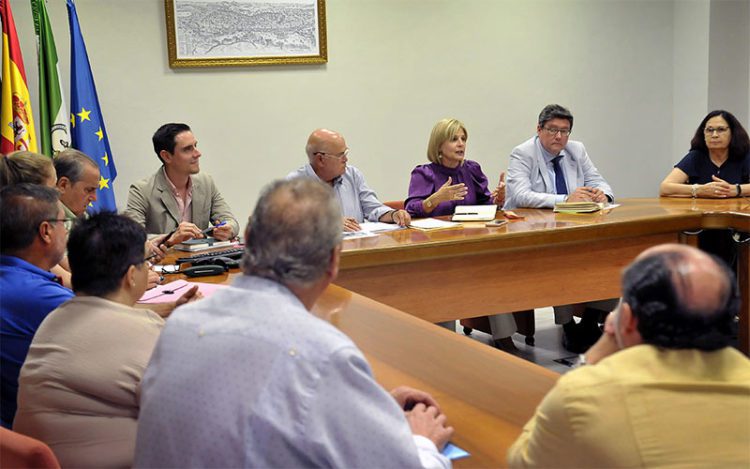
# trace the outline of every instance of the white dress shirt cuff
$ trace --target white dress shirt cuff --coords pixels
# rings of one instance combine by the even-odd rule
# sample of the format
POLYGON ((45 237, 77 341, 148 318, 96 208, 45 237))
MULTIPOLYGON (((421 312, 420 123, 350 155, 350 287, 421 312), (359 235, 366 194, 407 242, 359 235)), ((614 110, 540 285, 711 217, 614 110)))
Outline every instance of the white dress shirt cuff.
POLYGON ((433 442, 429 439, 420 435, 412 435, 414 442, 417 447, 420 460, 422 467, 426 469, 448 469, 452 467, 451 461, 440 453, 433 442))

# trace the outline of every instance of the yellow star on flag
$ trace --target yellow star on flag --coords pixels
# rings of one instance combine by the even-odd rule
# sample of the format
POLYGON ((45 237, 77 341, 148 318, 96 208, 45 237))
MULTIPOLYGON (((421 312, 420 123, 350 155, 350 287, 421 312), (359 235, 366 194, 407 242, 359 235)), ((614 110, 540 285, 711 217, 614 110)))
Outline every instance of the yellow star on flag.
POLYGON ((71 127, 74 128, 75 126, 76 121, 75 120, 75 116, 72 112, 70 116, 71 127))
POLYGON ((101 126, 98 131, 94 133, 99 137, 99 141, 101 141, 103 138, 103 132, 101 128, 101 126))
POLYGON ((108 167, 108 156, 106 152, 105 152, 104 156, 101 158, 104 162, 106 167, 107 165, 108 167))
POLYGON ((90 115, 91 111, 87 111, 86 109, 82 107, 82 111, 79 113, 76 114, 80 117, 80 122, 87 120, 91 121, 90 120, 89 113, 90 115))
POLYGON ((102 176, 100 176, 99 187, 100 191, 101 190, 105 188, 109 189, 109 179, 106 179, 102 176))

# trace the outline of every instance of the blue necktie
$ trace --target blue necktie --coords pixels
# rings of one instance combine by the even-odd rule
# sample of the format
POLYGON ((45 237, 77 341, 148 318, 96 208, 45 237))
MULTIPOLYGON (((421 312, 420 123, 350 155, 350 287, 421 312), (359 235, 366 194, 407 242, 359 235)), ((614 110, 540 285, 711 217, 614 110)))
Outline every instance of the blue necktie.
POLYGON ((560 155, 552 159, 552 162, 555 174, 555 182, 557 194, 567 195, 568 193, 563 171, 560 165, 560 160, 564 155, 560 155))

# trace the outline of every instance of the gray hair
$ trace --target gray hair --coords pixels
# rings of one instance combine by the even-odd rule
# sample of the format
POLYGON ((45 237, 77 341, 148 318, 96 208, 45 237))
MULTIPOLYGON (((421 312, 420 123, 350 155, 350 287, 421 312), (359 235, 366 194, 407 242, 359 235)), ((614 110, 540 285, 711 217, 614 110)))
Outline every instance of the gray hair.
POLYGON ((296 178, 291 180, 278 180, 266 187, 257 203, 246 232, 246 245, 242 263, 244 273, 269 279, 285 284, 306 286, 321 278, 329 266, 332 252, 341 241, 342 231, 340 209, 329 186, 310 178, 296 178))
POLYGON ((571 131, 573 126, 573 116, 571 112, 566 108, 560 105, 556 104, 551 104, 544 107, 540 113, 538 119, 538 123, 540 127, 543 127, 545 123, 550 120, 558 118, 561 119, 569 120, 571 131))
POLYGON ((83 175, 84 165, 88 164, 99 170, 98 166, 94 160, 87 155, 80 151, 75 149, 66 149, 57 154, 54 159, 54 162, 58 180, 65 176, 73 183, 79 182, 83 175))

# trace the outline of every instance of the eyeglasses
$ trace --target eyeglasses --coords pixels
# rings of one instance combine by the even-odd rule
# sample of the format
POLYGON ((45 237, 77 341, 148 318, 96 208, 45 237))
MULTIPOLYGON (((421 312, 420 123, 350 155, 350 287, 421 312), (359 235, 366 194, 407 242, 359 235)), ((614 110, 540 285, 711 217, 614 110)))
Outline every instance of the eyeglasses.
POLYGON ((51 222, 61 222, 66 230, 68 230, 68 226, 66 222, 69 220, 65 219, 46 219, 42 221, 51 222))
POLYGON ((320 154, 331 157, 339 159, 343 159, 344 157, 348 157, 350 150, 348 147, 346 150, 342 152, 337 154, 333 154, 319 151, 314 153, 316 154, 320 154))
POLYGON ((562 129, 550 128, 544 127, 543 130, 549 134, 553 136, 559 133, 560 133, 561 136, 566 137, 570 135, 571 134, 571 130, 567 129, 562 129))
POLYGON ((730 129, 727 127, 708 127, 704 128, 704 134, 709 135, 713 135, 714 131, 715 132, 721 135, 722 134, 728 131, 730 129))

